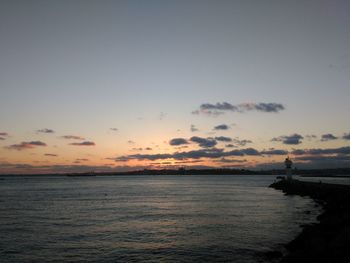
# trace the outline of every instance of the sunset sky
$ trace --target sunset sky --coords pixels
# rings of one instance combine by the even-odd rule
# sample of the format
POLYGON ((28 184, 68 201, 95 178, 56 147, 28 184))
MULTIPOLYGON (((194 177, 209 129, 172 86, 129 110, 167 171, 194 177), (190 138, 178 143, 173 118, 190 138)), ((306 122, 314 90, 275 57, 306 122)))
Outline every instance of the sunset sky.
POLYGON ((33 173, 101 171, 122 171, 148 168, 215 167, 260 169, 283 168, 283 160, 289 154, 298 168, 350 167, 350 4, 348 0, 310 1, 149 0, 99 1, 1 0, 0 8, 0 173, 33 173))

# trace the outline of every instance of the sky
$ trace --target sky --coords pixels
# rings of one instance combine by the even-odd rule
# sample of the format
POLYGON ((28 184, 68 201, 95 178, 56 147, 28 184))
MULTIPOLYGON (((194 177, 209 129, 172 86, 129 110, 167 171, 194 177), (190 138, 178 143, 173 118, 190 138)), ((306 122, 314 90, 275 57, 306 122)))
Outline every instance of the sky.
POLYGON ((350 2, 346 0, 275 1, 181 0, 70 1, 36 0, 0 0, 0 173, 29 173, 107 171, 118 171, 188 167, 199 168, 211 167, 260 169, 283 168, 283 161, 289 154, 297 168, 325 168, 350 167, 350 124, 348 120, 350 91, 350 2))

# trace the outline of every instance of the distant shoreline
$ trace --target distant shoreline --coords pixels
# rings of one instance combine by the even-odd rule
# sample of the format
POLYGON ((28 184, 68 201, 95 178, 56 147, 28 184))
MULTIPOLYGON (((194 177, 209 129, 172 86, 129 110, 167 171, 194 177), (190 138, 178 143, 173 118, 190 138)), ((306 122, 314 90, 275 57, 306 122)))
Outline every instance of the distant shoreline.
POLYGON ((314 262, 323 263, 334 262, 341 263, 350 262, 350 186, 346 185, 339 185, 320 183, 299 181, 295 180, 292 181, 282 180, 269 186, 281 191, 288 195, 295 195, 308 196, 314 199, 315 201, 323 206, 324 210, 322 214, 318 216, 319 223, 311 225, 304 226, 302 233, 298 236, 286 246, 289 253, 281 259, 280 263, 305 262, 314 262))
MULTIPOLYGON (((10 174, 0 174, 0 177, 7 176, 118 176, 141 175, 285 175, 285 169, 263 170, 235 169, 228 169, 224 168, 220 169, 212 169, 168 169, 156 170, 150 169, 140 170, 121 172, 79 172, 46 173, 40 174, 36 173, 10 174)), ((323 169, 293 170, 293 174, 299 175, 303 177, 350 177, 350 168, 338 168, 334 169, 323 169)))

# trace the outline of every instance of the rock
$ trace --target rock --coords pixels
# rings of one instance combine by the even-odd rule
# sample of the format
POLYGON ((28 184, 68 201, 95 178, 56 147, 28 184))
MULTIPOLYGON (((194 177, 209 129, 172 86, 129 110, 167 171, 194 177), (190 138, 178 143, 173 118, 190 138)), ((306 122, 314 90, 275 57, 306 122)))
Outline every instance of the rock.
POLYGON ((265 257, 270 260, 273 259, 279 258, 283 256, 282 252, 278 251, 270 251, 265 253, 265 257))

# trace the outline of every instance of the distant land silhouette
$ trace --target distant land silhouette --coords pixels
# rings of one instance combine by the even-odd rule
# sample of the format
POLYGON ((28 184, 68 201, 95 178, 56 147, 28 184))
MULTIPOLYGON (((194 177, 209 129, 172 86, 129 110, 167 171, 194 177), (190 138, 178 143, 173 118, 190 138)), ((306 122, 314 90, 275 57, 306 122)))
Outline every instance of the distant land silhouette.
MULTIPOLYGON (((261 170, 237 169, 185 169, 149 169, 139 170, 124 172, 93 172, 71 173, 58 173, 36 174, 0 174, 0 176, 60 176, 64 175, 69 176, 116 176, 139 175, 278 175, 285 174, 285 169, 261 170)), ((350 176, 350 168, 336 168, 334 169, 293 169, 293 174, 298 175, 305 177, 326 177, 330 176, 337 177, 345 177, 350 176)))

